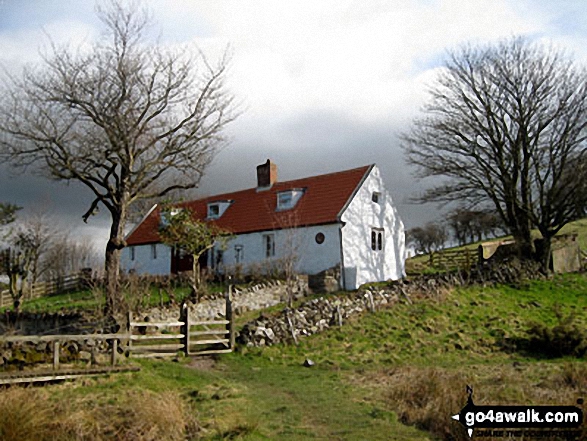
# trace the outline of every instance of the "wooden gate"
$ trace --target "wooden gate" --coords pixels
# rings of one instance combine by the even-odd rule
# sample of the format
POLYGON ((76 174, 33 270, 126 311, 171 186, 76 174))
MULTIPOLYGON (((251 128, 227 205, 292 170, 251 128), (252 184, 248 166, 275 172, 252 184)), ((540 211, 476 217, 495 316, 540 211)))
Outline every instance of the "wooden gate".
POLYGON ((224 319, 206 320, 195 320, 190 317, 189 309, 186 303, 181 304, 178 321, 153 322, 149 321, 134 321, 130 313, 127 324, 128 344, 127 351, 130 356, 137 358, 170 357, 176 356, 180 352, 186 355, 199 355, 228 353, 233 351, 235 344, 235 338, 231 290, 225 296, 226 306, 224 319))

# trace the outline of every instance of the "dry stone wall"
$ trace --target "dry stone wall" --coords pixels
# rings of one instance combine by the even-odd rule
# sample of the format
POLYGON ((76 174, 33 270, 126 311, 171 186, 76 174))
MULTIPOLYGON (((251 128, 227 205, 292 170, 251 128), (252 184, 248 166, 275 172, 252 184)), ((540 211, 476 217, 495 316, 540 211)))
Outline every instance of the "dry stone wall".
MULTIPOLYGON (((247 311, 265 309, 275 305, 286 301, 288 294, 285 282, 279 281, 270 281, 272 282, 261 283, 245 289, 234 289, 232 297, 233 307, 236 314, 239 315, 247 311)), ((225 316, 225 301, 224 294, 220 294, 215 297, 211 297, 204 299, 198 303, 189 305, 190 317, 194 320, 209 320, 225 316)), ((154 308, 142 314, 151 321, 159 321, 176 320, 178 317, 178 307, 172 308, 154 308)), ((307 295, 308 291, 307 282, 302 282, 296 283, 293 290, 294 298, 298 299, 307 295)))
POLYGON ((383 289, 369 288, 352 293, 314 299, 306 302, 294 309, 285 309, 278 314, 270 316, 263 314, 243 327, 237 339, 238 343, 248 346, 267 346, 283 342, 288 343, 297 342, 299 338, 320 332, 332 326, 340 326, 349 317, 360 314, 368 310, 372 311, 384 307, 388 307, 400 302, 411 303, 419 298, 442 298, 449 289, 460 286, 477 285, 491 285, 496 283, 517 284, 524 280, 542 277, 537 264, 514 261, 498 265, 482 267, 469 271, 463 271, 446 274, 423 276, 410 280, 405 279, 391 284, 383 289))

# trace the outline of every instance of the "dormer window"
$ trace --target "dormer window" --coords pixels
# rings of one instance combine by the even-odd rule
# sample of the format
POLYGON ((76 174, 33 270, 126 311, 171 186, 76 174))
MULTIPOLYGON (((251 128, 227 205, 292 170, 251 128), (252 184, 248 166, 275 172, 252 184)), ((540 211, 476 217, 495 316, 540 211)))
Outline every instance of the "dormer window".
POLYGON ((169 226, 169 220, 174 216, 180 213, 183 210, 180 208, 172 208, 172 209, 166 212, 162 212, 160 215, 160 219, 159 226, 161 228, 165 228, 169 226))
POLYGON ((282 191, 277 193, 277 211, 289 210, 295 206, 303 194, 305 189, 292 189, 290 190, 282 191))
POLYGON ((209 204, 208 206, 208 210, 207 217, 211 219, 215 219, 219 217, 219 211, 220 213, 219 205, 217 204, 209 204))
POLYGON ((377 203, 379 203, 380 198, 381 194, 382 193, 377 192, 373 192, 372 195, 372 202, 377 203))
POLYGON ((220 218, 233 201, 231 200, 224 200, 220 201, 209 202, 207 206, 207 218, 211 220, 220 218))

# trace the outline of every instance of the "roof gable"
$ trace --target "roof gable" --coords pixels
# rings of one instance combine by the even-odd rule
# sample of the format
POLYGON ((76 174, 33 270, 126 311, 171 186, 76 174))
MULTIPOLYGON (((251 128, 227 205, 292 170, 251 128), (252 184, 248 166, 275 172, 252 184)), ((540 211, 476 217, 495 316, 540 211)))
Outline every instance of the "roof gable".
MULTIPOLYGON (((220 218, 211 221, 221 228, 235 234, 241 234, 285 228, 335 223, 373 166, 365 166, 359 168, 283 182, 276 182, 270 189, 259 191, 254 188, 218 195, 178 204, 178 206, 189 207, 199 220, 206 221, 208 203, 220 200, 231 200, 232 202, 220 218), (293 209, 277 211, 277 193, 292 189, 304 189, 304 193, 293 209)), ((126 239, 128 245, 136 245, 160 242, 158 234, 160 211, 158 206, 148 214, 137 227, 133 229, 126 239)))

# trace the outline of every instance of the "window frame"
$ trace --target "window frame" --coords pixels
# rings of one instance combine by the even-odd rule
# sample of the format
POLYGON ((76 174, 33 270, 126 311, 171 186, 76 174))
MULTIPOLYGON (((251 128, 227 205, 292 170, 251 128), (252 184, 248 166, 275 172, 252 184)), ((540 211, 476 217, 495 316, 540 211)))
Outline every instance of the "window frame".
POLYGON ((207 218, 210 219, 216 219, 220 217, 220 205, 217 203, 209 203, 207 207, 207 218), (212 212, 214 209, 215 213, 212 212))
POLYGON ((271 234, 264 234, 263 237, 263 246, 264 250, 265 258, 270 258, 275 256, 275 236, 272 232, 271 234))
POLYGON ((244 246, 241 244, 236 244, 235 246, 234 244, 235 256, 235 264, 239 264, 243 263, 244 259, 244 246))
POLYGON ((380 228, 373 227, 371 230, 371 250, 378 252, 384 250, 384 244, 385 232, 384 228, 380 228))

